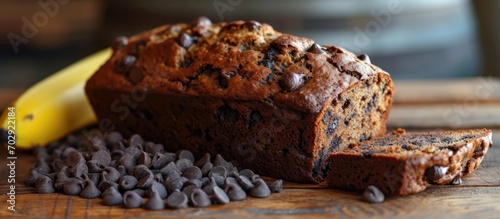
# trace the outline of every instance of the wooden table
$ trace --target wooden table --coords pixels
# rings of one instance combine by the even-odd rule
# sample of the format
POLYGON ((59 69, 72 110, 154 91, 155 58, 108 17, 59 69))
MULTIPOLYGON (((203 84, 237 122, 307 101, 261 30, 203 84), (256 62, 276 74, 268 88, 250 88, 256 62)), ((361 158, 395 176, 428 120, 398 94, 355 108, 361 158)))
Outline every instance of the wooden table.
MULTIPOLYGON (((480 168, 473 174, 463 180, 463 184, 456 186, 433 186, 421 193, 405 197, 389 197, 385 202, 378 204, 371 204, 360 201, 360 193, 330 189, 325 184, 313 185, 284 182, 285 191, 263 199, 253 198, 238 202, 232 202, 227 205, 217 205, 206 208, 191 208, 176 210, 149 211, 141 209, 125 209, 121 207, 109 207, 100 205, 100 199, 91 200, 59 194, 33 194, 35 189, 22 185, 35 158, 29 152, 18 155, 16 167, 16 213, 7 210, 7 171, 5 150, 1 151, 0 168, 0 190, 3 195, 0 204, 0 218, 169 218, 188 217, 211 218, 279 218, 283 217, 356 218, 500 218, 500 140, 500 81, 482 81, 476 79, 439 82, 417 81, 396 81, 396 89, 395 103, 388 126, 416 129, 429 129, 486 127, 494 130, 494 146, 488 153, 480 168), (475 93, 482 87, 490 88, 488 93, 475 93)), ((5 98, 10 92, 0 90, 4 102, 14 97, 5 98)))

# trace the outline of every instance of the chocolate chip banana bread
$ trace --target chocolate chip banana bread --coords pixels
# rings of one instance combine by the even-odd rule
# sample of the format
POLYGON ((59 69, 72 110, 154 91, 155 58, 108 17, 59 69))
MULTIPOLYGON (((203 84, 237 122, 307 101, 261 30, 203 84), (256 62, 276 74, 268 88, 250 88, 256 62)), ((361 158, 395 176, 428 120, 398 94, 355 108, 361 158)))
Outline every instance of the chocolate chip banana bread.
POLYGON ((121 37, 113 44, 113 55, 86 83, 86 93, 98 117, 112 123, 118 131, 128 134, 137 133, 153 141, 161 142, 171 150, 187 149, 199 156, 206 152, 213 154, 219 153, 231 159, 241 167, 250 168, 260 174, 300 182, 321 182, 327 171, 323 165, 329 154, 334 151, 344 149, 350 144, 385 134, 386 122, 392 102, 393 84, 388 73, 371 64, 365 55, 359 57, 339 47, 317 45, 311 39, 279 33, 270 26, 255 21, 212 24, 207 18, 201 18, 190 24, 179 24, 167 25, 127 38, 121 37))
POLYGON ((362 190, 371 185, 378 187, 384 194, 389 195, 393 194, 406 195, 421 192, 431 184, 453 184, 461 182, 461 178, 467 176, 477 169, 488 150, 492 145, 492 132, 486 129, 480 130, 447 131, 435 132, 409 132, 399 129, 385 137, 377 138, 353 145, 343 151, 332 153, 326 162, 331 167, 326 180, 331 187, 347 189, 362 190))

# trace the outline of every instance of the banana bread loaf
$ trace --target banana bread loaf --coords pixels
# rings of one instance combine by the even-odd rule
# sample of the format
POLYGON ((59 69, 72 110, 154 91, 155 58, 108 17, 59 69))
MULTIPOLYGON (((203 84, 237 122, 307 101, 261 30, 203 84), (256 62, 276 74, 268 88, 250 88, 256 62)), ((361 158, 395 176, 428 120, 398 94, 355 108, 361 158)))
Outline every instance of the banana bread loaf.
POLYGON ((344 149, 350 144, 385 134, 385 125, 392 102, 393 84, 388 73, 371 64, 365 55, 359 57, 341 48, 333 46, 320 46, 310 39, 279 33, 270 26, 255 21, 212 24, 207 18, 200 18, 191 24, 166 25, 128 38, 121 37, 113 44, 113 55, 86 83, 86 93, 99 119, 109 119, 117 130, 126 134, 138 133, 151 141, 161 142, 172 150, 187 149, 199 156, 206 152, 213 154, 219 153, 231 159, 241 167, 253 169, 259 174, 300 182, 321 182, 327 171, 323 165, 329 154, 334 151, 344 149))
POLYGON ((480 130, 447 131, 435 132, 409 132, 399 129, 385 137, 377 138, 353 145, 343 151, 332 153, 326 162, 331 167, 326 180, 330 186, 336 188, 360 190, 366 189, 369 185, 374 185, 387 195, 395 194, 400 195, 406 195, 421 192, 431 184, 453 184, 461 181, 461 178, 471 174, 480 164, 487 151, 492 145, 492 132, 486 129, 480 130))

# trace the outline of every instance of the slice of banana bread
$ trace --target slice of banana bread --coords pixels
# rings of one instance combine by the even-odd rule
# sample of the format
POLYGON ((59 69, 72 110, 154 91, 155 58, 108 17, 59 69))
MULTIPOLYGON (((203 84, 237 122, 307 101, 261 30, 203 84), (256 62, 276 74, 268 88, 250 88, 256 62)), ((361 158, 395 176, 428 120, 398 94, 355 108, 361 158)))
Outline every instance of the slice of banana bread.
POLYGON ((492 132, 486 129, 478 130, 445 131, 435 132, 406 132, 402 129, 398 129, 385 137, 377 138, 353 145, 343 151, 332 153, 327 161, 330 169, 326 180, 331 187, 346 189, 362 190, 371 185, 378 187, 384 194, 389 195, 393 194, 406 195, 421 192, 431 184, 454 184, 477 169, 486 153, 492 145, 492 132))
POLYGON ((128 134, 138 133, 148 139, 165 144, 170 150, 187 149, 200 156, 207 152, 213 154, 219 153, 238 163, 242 168, 250 168, 260 174, 300 182, 320 182, 328 170, 323 168, 324 161, 332 151, 346 148, 349 144, 385 134, 386 122, 392 102, 393 84, 388 73, 371 64, 365 55, 359 58, 354 54, 336 46, 320 46, 310 39, 279 33, 270 26, 253 21, 212 24, 207 18, 201 18, 191 24, 178 24, 162 26, 135 36, 117 38, 112 56, 86 83, 86 93, 98 117, 107 123, 111 122, 118 131, 128 134))

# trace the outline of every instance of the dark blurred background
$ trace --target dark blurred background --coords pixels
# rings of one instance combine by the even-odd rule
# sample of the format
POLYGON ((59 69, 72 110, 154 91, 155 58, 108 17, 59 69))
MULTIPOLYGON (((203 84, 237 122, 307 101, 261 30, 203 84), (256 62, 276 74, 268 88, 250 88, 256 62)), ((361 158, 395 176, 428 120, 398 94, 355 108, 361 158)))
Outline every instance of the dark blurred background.
POLYGON ((12 88, 25 89, 50 74, 90 54, 108 46, 116 36, 131 35, 163 24, 179 22, 189 22, 202 15, 209 17, 213 22, 251 19, 270 24, 278 31, 308 37, 322 44, 331 44, 341 46, 356 53, 367 53, 375 64, 391 73, 393 78, 400 79, 470 77, 482 75, 500 75, 496 66, 500 56, 500 44, 497 40, 500 36, 500 1, 492 0, 469 1, 465 0, 422 0, 418 1, 402 0, 374 0, 370 1, 354 0, 211 0, 207 1, 195 0, 143 0, 139 1, 127 0, 1 0, 0 8, 0 88, 12 88))

